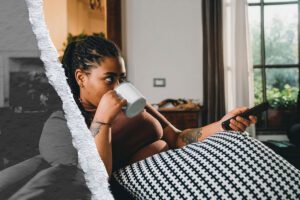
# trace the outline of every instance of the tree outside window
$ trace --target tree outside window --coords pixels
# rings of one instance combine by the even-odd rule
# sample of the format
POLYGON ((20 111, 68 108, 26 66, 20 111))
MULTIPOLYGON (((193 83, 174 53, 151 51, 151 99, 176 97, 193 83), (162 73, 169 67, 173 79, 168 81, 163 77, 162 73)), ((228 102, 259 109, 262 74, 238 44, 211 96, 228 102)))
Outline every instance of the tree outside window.
POLYGON ((252 49, 252 58, 254 66, 254 79, 255 105, 268 100, 271 106, 270 110, 259 117, 259 121, 257 125, 257 134, 267 132, 282 132, 289 126, 289 122, 295 113, 297 102, 297 97, 299 90, 299 82, 300 78, 299 61, 299 2, 294 0, 248 0, 249 10, 249 19, 251 39, 252 49))

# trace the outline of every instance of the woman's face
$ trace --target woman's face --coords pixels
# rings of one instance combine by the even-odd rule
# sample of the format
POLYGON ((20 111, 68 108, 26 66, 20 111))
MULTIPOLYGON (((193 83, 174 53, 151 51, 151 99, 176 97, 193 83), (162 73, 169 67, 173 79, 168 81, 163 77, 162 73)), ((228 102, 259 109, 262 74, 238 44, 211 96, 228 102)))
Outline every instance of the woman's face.
POLYGON ((96 67, 91 67, 88 72, 84 72, 79 69, 76 70, 75 75, 78 83, 80 87, 80 98, 84 101, 96 107, 97 107, 103 95, 110 90, 112 90, 122 82, 126 80, 126 71, 123 58, 121 57, 117 58, 109 57, 105 57, 101 63, 96 67))

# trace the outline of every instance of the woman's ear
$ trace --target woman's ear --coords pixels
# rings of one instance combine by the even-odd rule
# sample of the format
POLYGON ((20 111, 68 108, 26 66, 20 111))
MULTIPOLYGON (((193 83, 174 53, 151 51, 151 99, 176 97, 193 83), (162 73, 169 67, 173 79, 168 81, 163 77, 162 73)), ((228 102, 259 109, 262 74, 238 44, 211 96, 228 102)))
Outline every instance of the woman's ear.
POLYGON ((75 72, 75 78, 80 88, 83 88, 84 87, 84 83, 86 78, 86 73, 81 69, 76 69, 75 72))

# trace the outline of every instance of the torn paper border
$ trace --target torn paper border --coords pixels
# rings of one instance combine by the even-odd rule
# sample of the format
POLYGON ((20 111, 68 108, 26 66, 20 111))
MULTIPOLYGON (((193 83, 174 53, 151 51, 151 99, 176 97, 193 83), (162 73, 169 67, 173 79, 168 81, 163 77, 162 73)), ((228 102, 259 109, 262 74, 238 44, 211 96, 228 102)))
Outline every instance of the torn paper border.
POLYGON ((46 76, 47 76, 50 83, 54 88, 62 100, 63 109, 67 120, 67 124, 70 130, 73 139, 72 140, 73 146, 77 149, 78 155, 78 160, 81 167, 84 172, 86 182, 92 194, 92 199, 106 199, 104 200, 114 199, 109 189, 108 175, 104 165, 97 151, 96 145, 92 136, 76 103, 72 95, 70 88, 67 83, 64 71, 58 59, 58 53, 52 42, 44 19, 43 8, 43 0, 25 0, 26 2, 29 13, 29 20, 31 24, 34 35, 35 34, 41 55, 40 57, 44 64, 46 76))

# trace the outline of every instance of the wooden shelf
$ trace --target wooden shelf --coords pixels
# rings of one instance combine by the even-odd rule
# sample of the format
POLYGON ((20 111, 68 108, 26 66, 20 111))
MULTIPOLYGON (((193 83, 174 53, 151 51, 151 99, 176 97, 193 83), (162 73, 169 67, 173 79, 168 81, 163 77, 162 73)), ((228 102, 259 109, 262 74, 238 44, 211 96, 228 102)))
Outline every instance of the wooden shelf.
POLYGON ((190 128, 197 128, 202 126, 202 110, 175 110, 159 109, 158 111, 163 115, 177 128, 181 130, 187 129, 190 128))

